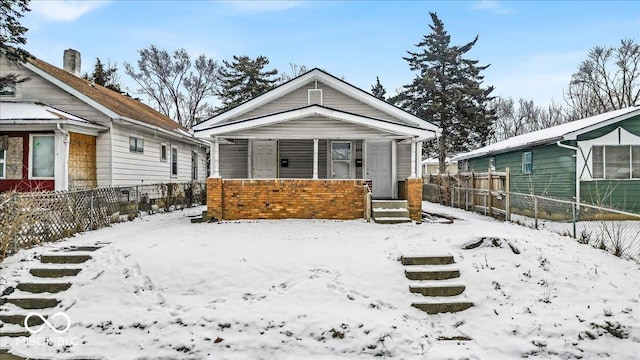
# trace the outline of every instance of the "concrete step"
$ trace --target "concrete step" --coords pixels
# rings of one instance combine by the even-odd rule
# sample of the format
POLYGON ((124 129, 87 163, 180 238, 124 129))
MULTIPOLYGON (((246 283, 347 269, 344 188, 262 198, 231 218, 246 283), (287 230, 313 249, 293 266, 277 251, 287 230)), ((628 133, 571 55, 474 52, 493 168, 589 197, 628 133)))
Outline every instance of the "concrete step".
POLYGON ((406 209, 408 208, 408 204, 407 200, 372 200, 372 210, 379 209, 406 209))
POLYGON ((413 271, 405 270, 405 275, 408 279, 413 280, 441 280, 445 279, 458 278, 460 275, 459 270, 425 271, 413 271))
POLYGON ((455 263, 454 259, 452 255, 444 255, 440 256, 401 256, 401 263, 404 265, 444 265, 451 264, 455 263))
POLYGON ((41 255, 40 259, 41 263, 67 264, 77 264, 85 262, 92 257, 88 255, 41 255))
MULTIPOLYGON (((0 315, 0 321, 7 324, 13 324, 21 326, 24 326, 24 321, 27 315, 21 314, 15 314, 11 315, 0 315)), ((36 316, 30 316, 28 322, 28 326, 35 326, 40 325, 44 323, 40 317, 36 316)))
POLYGON ((378 218, 374 218, 374 222, 381 224, 390 224, 407 223, 411 223, 412 221, 410 218, 406 217, 382 217, 378 218))
POLYGON ((72 285, 69 283, 19 283, 16 288, 19 290, 31 293, 55 293, 66 290, 72 285))
POLYGON ((409 212, 406 208, 390 209, 385 209, 381 208, 375 209, 376 208, 372 209, 372 216, 374 219, 378 218, 391 217, 395 217, 408 218, 409 216, 409 212))
POLYGON ((77 246, 79 247, 74 247, 67 249, 62 249, 65 251, 82 252, 84 251, 89 252, 93 252, 103 247, 99 246, 77 246))
POLYGON ((46 309, 56 307, 60 302, 59 300, 52 298, 4 298, 3 300, 7 302, 15 305, 23 309, 46 309))
POLYGON ((451 285, 449 286, 410 286, 409 288, 411 293, 418 293, 424 296, 428 296, 432 297, 437 296, 455 296, 461 294, 465 289, 465 285, 451 285))
POLYGON ((29 270, 31 274, 36 277, 49 278, 56 278, 68 276, 75 276, 83 269, 73 268, 33 268, 29 270))
POLYGON ((450 312, 459 312, 467 309, 473 306, 473 303, 469 302, 449 302, 445 303, 413 303, 412 306, 417 308, 430 314, 434 314, 450 312))
MULTIPOLYGON (((28 337, 32 334, 27 331, 20 331, 4 332, 0 331, 0 337, 28 337)), ((0 360, 18 359, 22 359, 24 358, 16 357, 12 357, 13 355, 7 353, 3 353, 0 349, 0 360)))

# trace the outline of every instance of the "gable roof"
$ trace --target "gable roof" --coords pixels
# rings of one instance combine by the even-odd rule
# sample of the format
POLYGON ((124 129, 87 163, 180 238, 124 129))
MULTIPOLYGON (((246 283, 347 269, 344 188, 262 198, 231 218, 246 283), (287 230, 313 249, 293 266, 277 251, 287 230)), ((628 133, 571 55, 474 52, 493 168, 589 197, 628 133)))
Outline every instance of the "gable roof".
POLYGON ((417 117, 397 107, 377 98, 371 94, 344 81, 318 68, 315 68, 261 95, 200 123, 195 126, 194 130, 198 131, 241 115, 288 94, 296 90, 312 81, 319 81, 332 88, 377 109, 403 121, 408 124, 432 131, 439 134, 441 130, 436 126, 425 120, 417 117))
POLYGON ((453 160, 461 160, 516 150, 528 147, 553 143, 558 141, 573 140, 579 135, 610 124, 624 120, 635 116, 640 115, 640 106, 636 106, 612 111, 594 116, 544 129, 520 135, 456 156, 453 160))
POLYGON ((162 129, 167 131, 171 134, 182 137, 189 136, 187 129, 171 119, 139 101, 82 78, 76 76, 64 70, 36 58, 31 58, 22 65, 88 104, 113 119, 118 119, 162 129))
POLYGON ((108 128, 98 124, 42 103, 31 102, 5 101, 0 101, 0 123, 7 124, 70 124, 78 126, 100 130, 107 130, 108 128))

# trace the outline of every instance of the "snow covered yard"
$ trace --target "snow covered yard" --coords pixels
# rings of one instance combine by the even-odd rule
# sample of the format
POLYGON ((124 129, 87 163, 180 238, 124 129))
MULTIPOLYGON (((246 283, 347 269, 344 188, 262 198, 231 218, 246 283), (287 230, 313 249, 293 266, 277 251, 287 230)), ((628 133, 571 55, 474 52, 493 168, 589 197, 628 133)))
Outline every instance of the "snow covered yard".
POLYGON ((16 354, 38 358, 155 359, 318 359, 351 358, 445 359, 584 358, 638 359, 640 355, 640 265, 552 233, 500 222, 455 209, 424 203, 425 208, 457 217, 453 224, 436 223, 385 225, 355 221, 287 220, 190 224, 188 217, 203 209, 193 209, 146 217, 19 253, 2 262, 3 288, 32 278, 27 269, 38 266, 37 256, 63 247, 107 243, 93 254, 69 289, 56 295, 61 305, 43 313, 65 312, 72 321, 68 332, 60 336, 47 328, 33 337, 45 340, 1 339, 16 354), (410 306, 412 302, 429 300, 421 295, 410 293, 399 256, 453 254, 467 290, 456 297, 473 301, 475 306, 460 313, 431 315, 410 306), (483 246, 464 251, 463 245, 482 237, 501 239, 500 246, 483 246), (470 337, 471 341, 439 340, 458 336, 470 337), (517 248, 521 254, 514 254, 507 242, 517 248))

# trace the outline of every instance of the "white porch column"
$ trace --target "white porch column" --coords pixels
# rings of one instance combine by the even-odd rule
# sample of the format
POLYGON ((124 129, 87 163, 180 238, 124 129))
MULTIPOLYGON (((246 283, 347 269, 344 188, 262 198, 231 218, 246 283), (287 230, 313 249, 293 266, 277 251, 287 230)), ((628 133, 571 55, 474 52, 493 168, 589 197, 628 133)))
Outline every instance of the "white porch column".
POLYGON ((417 167, 416 171, 416 175, 418 178, 422 178, 422 155, 423 143, 424 142, 420 141, 416 143, 416 167, 417 167))
POLYGON ((211 152, 210 159, 211 177, 215 178, 219 178, 221 177, 219 171, 219 138, 215 137, 213 137, 213 141, 211 145, 211 149, 210 152, 211 152))
POLYGON ((411 143, 411 168, 410 177, 415 179, 416 175, 416 142, 412 138, 411 143))
POLYGON ((69 133, 61 128, 58 130, 54 130, 54 175, 55 191, 64 191, 69 190, 69 155, 70 137, 69 133))
POLYGON ((318 179, 318 165, 319 145, 319 139, 315 138, 313 140, 314 145, 313 152, 313 179, 318 179))

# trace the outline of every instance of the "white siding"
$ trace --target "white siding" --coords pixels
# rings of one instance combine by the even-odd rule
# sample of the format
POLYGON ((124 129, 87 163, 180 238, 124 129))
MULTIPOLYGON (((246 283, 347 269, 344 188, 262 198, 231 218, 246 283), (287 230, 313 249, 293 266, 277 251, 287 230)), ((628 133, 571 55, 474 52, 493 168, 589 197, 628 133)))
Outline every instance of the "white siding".
POLYGON ((110 132, 104 132, 99 134, 96 140, 96 164, 97 186, 102 187, 111 186, 111 136, 110 132))
POLYGON ((241 179, 248 178, 248 141, 238 139, 232 144, 222 144, 219 146, 220 152, 220 176, 224 178, 234 179, 241 179))
POLYGON ((411 144, 397 144, 397 180, 400 181, 404 180, 409 177, 410 177, 411 173, 411 144))
POLYGON ((305 118, 267 126, 245 130, 234 133, 225 134, 225 137, 252 138, 268 138, 279 139, 288 138, 292 139, 333 138, 339 139, 354 138, 378 138, 388 136, 388 133, 368 127, 336 120, 324 118, 305 118))

